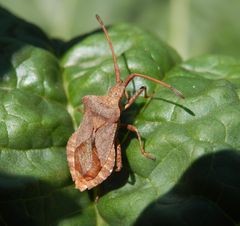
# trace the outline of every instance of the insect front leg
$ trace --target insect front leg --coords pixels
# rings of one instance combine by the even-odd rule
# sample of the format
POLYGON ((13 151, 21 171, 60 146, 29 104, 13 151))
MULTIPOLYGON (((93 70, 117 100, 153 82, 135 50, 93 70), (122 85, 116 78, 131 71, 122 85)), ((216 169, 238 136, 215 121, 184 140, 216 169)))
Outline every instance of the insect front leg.
POLYGON ((147 90, 146 86, 142 86, 128 101, 128 102, 124 107, 125 110, 130 107, 141 93, 144 92, 144 98, 148 98, 152 96, 153 95, 149 95, 147 94, 147 90))
POLYGON ((122 160, 121 151, 121 147, 119 142, 117 139, 116 150, 116 167, 115 171, 118 172, 121 170, 122 166, 122 160))
POLYGON ((144 150, 140 134, 138 130, 135 126, 128 124, 122 124, 119 126, 127 128, 129 131, 134 132, 136 133, 140 146, 141 153, 147 158, 154 160, 157 159, 149 153, 144 150))

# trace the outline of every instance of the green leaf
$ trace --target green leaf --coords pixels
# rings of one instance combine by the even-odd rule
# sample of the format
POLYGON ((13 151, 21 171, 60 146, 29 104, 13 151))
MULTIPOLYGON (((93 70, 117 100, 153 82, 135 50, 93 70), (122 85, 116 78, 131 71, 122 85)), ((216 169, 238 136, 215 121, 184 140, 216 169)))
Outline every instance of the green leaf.
POLYGON ((134 134, 121 129, 118 134, 122 146, 123 168, 120 173, 113 173, 100 187, 100 196, 98 202, 94 201, 97 191, 81 192, 75 189, 70 177, 66 159, 65 148, 68 138, 81 121, 81 98, 86 95, 105 95, 107 91, 116 81, 110 49, 102 31, 97 31, 66 43, 49 43, 49 49, 38 45, 38 34, 32 39, 21 38, 30 33, 25 30, 23 36, 4 35, 0 40, 0 116, 0 224, 5 225, 102 225, 233 225, 239 222, 240 198, 239 155, 238 151, 240 142, 239 130, 240 124, 239 86, 240 62, 234 58, 219 56, 207 56, 196 58, 180 64, 181 60, 177 53, 169 46, 152 35, 136 27, 124 24, 108 28, 118 60, 122 80, 131 73, 142 73, 165 81, 183 92, 187 99, 181 100, 169 90, 147 80, 137 78, 129 84, 128 90, 131 95, 143 85, 147 86, 149 93, 154 93, 154 97, 147 99, 140 97, 121 117, 121 122, 135 124, 145 142, 145 149, 156 157, 155 161, 146 158, 141 154, 138 142, 134 134), (60 60, 53 54, 59 50, 66 50, 60 60))
POLYGON ((176 67, 167 74, 165 81, 178 87, 186 97, 185 101, 179 100, 168 92, 156 86, 155 96, 145 105, 134 119, 134 123, 138 128, 145 140, 145 148, 156 156, 156 161, 152 161, 143 157, 139 151, 139 146, 136 139, 131 139, 126 149, 127 159, 134 179, 118 189, 110 192, 101 199, 98 204, 98 209, 103 218, 112 225, 220 225, 232 225, 239 220, 239 197, 240 187, 239 173, 240 154, 235 150, 239 150, 240 138, 239 132, 240 122, 239 116, 240 110, 238 91, 239 91, 240 69, 239 61, 228 57, 214 56, 204 56, 185 62, 176 67))
MULTIPOLYGON (((64 80, 66 87, 68 99, 71 107, 72 115, 76 115, 76 121, 79 117, 79 105, 83 96, 92 94, 97 95, 105 95, 107 91, 115 82, 115 74, 113 68, 113 63, 109 47, 105 37, 102 31, 92 35, 75 44, 74 46, 67 51, 62 60, 62 65, 65 69, 64 72, 64 80)), ((124 79, 130 74, 134 72, 147 74, 159 79, 163 78, 164 74, 180 60, 180 58, 174 50, 154 36, 147 33, 136 27, 131 26, 124 24, 109 28, 109 34, 113 43, 115 52, 118 57, 118 62, 121 73, 121 78, 124 79)), ((136 90, 143 85, 145 85, 152 91, 155 86, 156 85, 151 82, 136 78, 134 84, 129 85, 129 90, 131 91, 136 90)), ((78 125, 79 121, 75 124, 78 125)))
POLYGON ((84 225, 94 225, 96 220, 94 207, 87 194, 80 194, 73 186, 69 176, 69 171, 66 160, 65 146, 68 139, 73 131, 72 120, 67 110, 67 103, 62 78, 62 69, 57 58, 50 52, 45 49, 44 41, 39 33, 31 32, 39 29, 26 23, 6 13, 4 19, 5 28, 1 26, 0 51, 1 55, 0 62, 0 113, 1 117, 0 128, 0 198, 0 219, 1 225, 67 225, 81 222, 84 225), (13 30, 9 35, 8 30, 13 30), (28 30, 32 36, 28 36, 28 30))

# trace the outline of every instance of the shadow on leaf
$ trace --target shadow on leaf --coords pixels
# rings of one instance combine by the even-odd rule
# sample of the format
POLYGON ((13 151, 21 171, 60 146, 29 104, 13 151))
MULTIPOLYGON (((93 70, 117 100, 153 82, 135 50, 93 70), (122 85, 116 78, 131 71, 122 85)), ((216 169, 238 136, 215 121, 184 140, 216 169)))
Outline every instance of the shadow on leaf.
MULTIPOLYGON (((118 133, 117 131, 117 136, 121 144, 122 164, 123 166, 120 172, 115 172, 111 174, 109 178, 105 181, 103 183, 101 186, 101 195, 105 194, 111 191, 119 188, 123 186, 127 183, 134 184, 135 182, 135 177, 133 172, 132 172, 127 159, 126 156, 126 151, 132 139, 136 139, 136 134, 132 132, 130 132, 125 128, 119 128, 118 133)), ((134 103, 131 107, 131 108, 126 111, 123 111, 121 115, 121 123, 128 124, 133 124, 134 120, 141 109, 144 105, 143 103, 138 104, 134 103)), ((144 142, 144 138, 142 138, 143 144, 144 142)))
POLYGON ((156 100, 160 100, 168 103, 173 104, 182 109, 186 112, 192 116, 195 116, 195 114, 192 110, 188 108, 183 105, 177 103, 163 98, 158 98, 153 96, 152 100, 153 99, 156 100))
POLYGON ((134 224, 136 226, 147 225, 152 226, 159 225, 172 226, 176 225, 201 226, 210 226, 214 225, 223 226, 230 226, 240 222, 240 154, 233 150, 224 150, 211 154, 209 154, 195 161, 191 166, 184 174, 176 186, 172 190, 149 205, 142 213, 134 224))
MULTIPOLYGON (((120 172, 113 172, 108 179, 102 183, 100 191, 101 189, 100 196, 101 196, 113 190, 120 188, 126 184, 127 183, 134 184, 136 179, 135 180, 135 175, 132 171, 130 166, 126 157, 126 151, 132 139, 137 139, 136 135, 134 132, 130 132, 126 129, 121 127, 118 131, 117 135, 118 139, 120 139, 123 166, 120 172)), ((136 103, 137 102, 133 103, 131 107, 125 111, 124 110, 121 114, 121 123, 128 124, 133 124, 134 126, 134 122, 137 116, 141 111, 141 110, 147 106, 146 102, 136 103)), ((169 103, 181 108, 186 111, 186 112, 192 116, 195 116, 194 112, 193 112, 188 108, 175 102, 166 99, 160 98, 152 98, 169 103)), ((144 146, 145 141, 145 137, 141 137, 144 146)), ((139 147, 139 153, 140 151, 140 145, 139 147)))
POLYGON ((66 222, 70 219, 70 223, 75 218, 77 218, 77 222, 81 222, 83 223, 89 221, 84 225, 91 225, 95 223, 95 213, 93 207, 89 209, 90 201, 87 192, 81 193, 71 185, 68 185, 58 188, 48 184, 35 178, 23 176, 12 176, 1 173, 0 176, 0 221, 1 225, 23 225, 27 226, 40 225, 57 225, 62 220, 66 222), (87 219, 90 215, 92 220, 87 219))

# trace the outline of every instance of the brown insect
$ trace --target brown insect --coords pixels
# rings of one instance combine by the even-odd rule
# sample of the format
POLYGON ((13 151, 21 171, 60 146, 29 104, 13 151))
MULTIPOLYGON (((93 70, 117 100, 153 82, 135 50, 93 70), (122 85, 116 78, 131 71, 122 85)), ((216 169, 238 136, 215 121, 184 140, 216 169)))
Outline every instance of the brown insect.
POLYGON ((96 17, 102 28, 109 44, 113 59, 116 78, 116 85, 110 88, 106 96, 93 96, 95 95, 84 96, 82 100, 84 107, 84 114, 82 122, 77 130, 71 136, 67 144, 67 159, 73 181, 75 181, 75 187, 82 191, 93 188, 103 182, 112 172, 116 161, 116 171, 120 171, 122 166, 121 155, 121 148, 116 137, 119 126, 124 126, 129 130, 135 132, 139 141, 141 153, 146 157, 150 159, 156 159, 151 155, 145 151, 142 144, 140 135, 136 127, 132 125, 121 124, 119 119, 122 111, 128 109, 139 95, 144 92, 146 98, 147 97, 146 88, 145 86, 140 88, 131 98, 128 98, 127 92, 125 90, 130 81, 131 81, 136 77, 141 77, 160 84, 165 87, 172 90, 179 97, 184 98, 181 92, 168 84, 161 81, 142 74, 129 74, 125 81, 120 80, 120 73, 113 47, 107 31, 100 17, 97 14, 96 17), (124 95, 126 95, 127 101, 124 107, 120 103, 124 95))

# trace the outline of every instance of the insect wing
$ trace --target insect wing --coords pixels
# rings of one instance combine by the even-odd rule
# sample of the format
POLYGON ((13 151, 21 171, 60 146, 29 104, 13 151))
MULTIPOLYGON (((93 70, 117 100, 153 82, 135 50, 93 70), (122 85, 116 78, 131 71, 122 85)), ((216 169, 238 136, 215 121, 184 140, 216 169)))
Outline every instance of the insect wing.
POLYGON ((92 123, 96 117, 92 116, 93 117, 84 117, 83 122, 77 130, 71 137, 68 142, 67 149, 67 157, 70 170, 72 177, 75 182, 76 187, 82 191, 94 187, 99 184, 107 178, 111 173, 113 169, 115 162, 115 146, 114 141, 117 128, 117 123, 107 123, 107 122, 98 128, 94 128, 93 123, 92 123))

